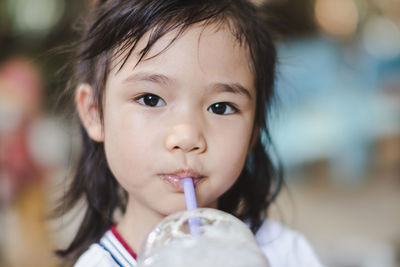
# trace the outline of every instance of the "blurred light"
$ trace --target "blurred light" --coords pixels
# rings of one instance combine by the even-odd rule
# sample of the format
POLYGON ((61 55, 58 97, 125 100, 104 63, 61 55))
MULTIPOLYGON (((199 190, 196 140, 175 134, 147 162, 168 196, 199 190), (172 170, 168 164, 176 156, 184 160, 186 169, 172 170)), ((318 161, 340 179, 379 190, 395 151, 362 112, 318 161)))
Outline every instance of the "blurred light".
POLYGON ((252 3, 258 6, 260 6, 267 1, 263 0, 251 0, 252 3))
POLYGON ((46 119, 37 120, 35 124, 33 124, 32 128, 29 134, 28 144, 33 157, 34 157, 36 162, 42 166, 53 167, 59 167, 68 162, 69 148, 71 145, 69 142, 70 138, 67 129, 59 122, 48 118, 46 119))
POLYGON ((315 14, 317 22, 322 29, 322 30, 331 35, 344 36, 352 35, 355 31, 357 27, 359 16, 356 4, 353 0, 317 0, 315 6, 315 14))
POLYGON ((65 5, 64 1, 58 0, 13 0, 9 0, 9 12, 15 26, 15 30, 21 33, 28 34, 45 34, 50 31, 52 27, 56 25, 60 19, 63 13, 65 5))
POLYGON ((3 136, 9 133, 14 131, 20 124, 22 120, 23 116, 22 112, 20 109, 19 103, 14 99, 10 99, 10 97, 8 96, 4 96, 0 89, 0 136, 3 136))
POLYGON ((396 24, 392 21, 385 17, 375 17, 368 20, 364 27, 363 32, 363 43, 366 50, 369 54, 380 59, 390 59, 400 55, 400 31, 396 24))
POLYGON ((379 8, 385 15, 390 14, 396 15, 397 13, 397 17, 399 16, 400 6, 400 2, 397 0, 373 0, 374 4, 379 7, 379 8))
POLYGON ((14 103, 11 106, 7 104, 6 108, 1 108, 2 112, 7 110, 10 111, 15 111, 16 106, 22 112, 24 116, 33 116, 41 109, 42 91, 43 85, 40 73, 36 65, 32 63, 29 59, 21 58, 12 58, 0 65, 0 94, 4 102, 14 103))

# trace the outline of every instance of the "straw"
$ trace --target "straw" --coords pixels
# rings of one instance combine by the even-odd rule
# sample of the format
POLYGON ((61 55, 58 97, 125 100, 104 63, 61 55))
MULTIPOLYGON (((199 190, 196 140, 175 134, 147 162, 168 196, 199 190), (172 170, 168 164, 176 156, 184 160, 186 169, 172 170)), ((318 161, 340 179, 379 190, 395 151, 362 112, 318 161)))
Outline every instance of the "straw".
MULTIPOLYGON (((183 178, 182 180, 182 184, 184 192, 186 203, 187 210, 193 210, 197 208, 197 204, 195 191, 193 182, 192 178, 188 177, 189 178, 183 178)), ((197 217, 192 217, 194 218, 189 218, 189 226, 191 234, 195 236, 199 236, 201 234, 200 229, 200 219, 197 217)))

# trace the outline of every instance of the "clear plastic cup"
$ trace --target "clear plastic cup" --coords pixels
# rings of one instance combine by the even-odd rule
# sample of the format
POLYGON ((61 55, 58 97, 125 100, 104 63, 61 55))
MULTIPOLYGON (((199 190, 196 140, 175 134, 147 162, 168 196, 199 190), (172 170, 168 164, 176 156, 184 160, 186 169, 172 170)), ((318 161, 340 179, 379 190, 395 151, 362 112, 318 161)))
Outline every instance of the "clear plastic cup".
POLYGON ((252 233, 244 223, 230 214, 215 209, 202 208, 193 210, 181 212, 170 215, 160 222, 148 236, 139 255, 139 266, 142 267, 202 267, 206 266, 231 267, 243 267, 247 266, 258 267, 265 267, 269 266, 266 258, 258 246, 252 233), (190 228, 189 219, 198 218, 199 223, 197 232, 201 234, 192 235, 190 228))

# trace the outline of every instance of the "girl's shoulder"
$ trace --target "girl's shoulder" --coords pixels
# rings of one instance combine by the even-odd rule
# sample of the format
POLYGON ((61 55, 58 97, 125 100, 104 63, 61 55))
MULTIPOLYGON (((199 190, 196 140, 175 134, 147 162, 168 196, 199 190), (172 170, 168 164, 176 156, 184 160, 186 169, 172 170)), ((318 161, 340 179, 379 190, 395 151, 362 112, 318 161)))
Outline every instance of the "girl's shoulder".
POLYGON ((305 237, 301 234, 277 222, 269 220, 265 220, 260 228, 256 233, 255 238, 260 247, 270 262, 271 267, 280 266, 289 267, 293 266, 300 267, 317 267, 322 266, 313 249, 305 237))
POLYGON ((111 228, 105 233, 98 243, 92 244, 87 251, 83 253, 73 267, 97 267, 132 266, 136 266, 136 261, 135 256, 131 255, 124 245, 119 237, 111 228))
POLYGON ((110 267, 117 266, 113 260, 111 255, 102 248, 99 244, 95 243, 90 246, 88 250, 83 253, 79 258, 75 264, 74 267, 92 267, 96 266, 103 267, 110 267))

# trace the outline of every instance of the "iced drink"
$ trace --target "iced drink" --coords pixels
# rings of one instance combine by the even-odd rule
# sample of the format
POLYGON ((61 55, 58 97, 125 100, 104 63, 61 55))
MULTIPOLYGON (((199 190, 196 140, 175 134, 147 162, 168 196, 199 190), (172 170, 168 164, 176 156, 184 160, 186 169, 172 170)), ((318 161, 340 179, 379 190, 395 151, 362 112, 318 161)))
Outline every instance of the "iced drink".
POLYGON ((207 266, 214 267, 243 267, 247 266, 258 267, 269 267, 268 262, 263 253, 259 248, 252 233, 245 224, 238 219, 227 213, 218 210, 202 208, 173 214, 167 217, 149 234, 147 239, 140 254, 139 263, 139 267, 202 267, 207 266), (189 224, 189 218, 197 218, 200 222, 198 231, 200 235, 192 235, 189 224))

